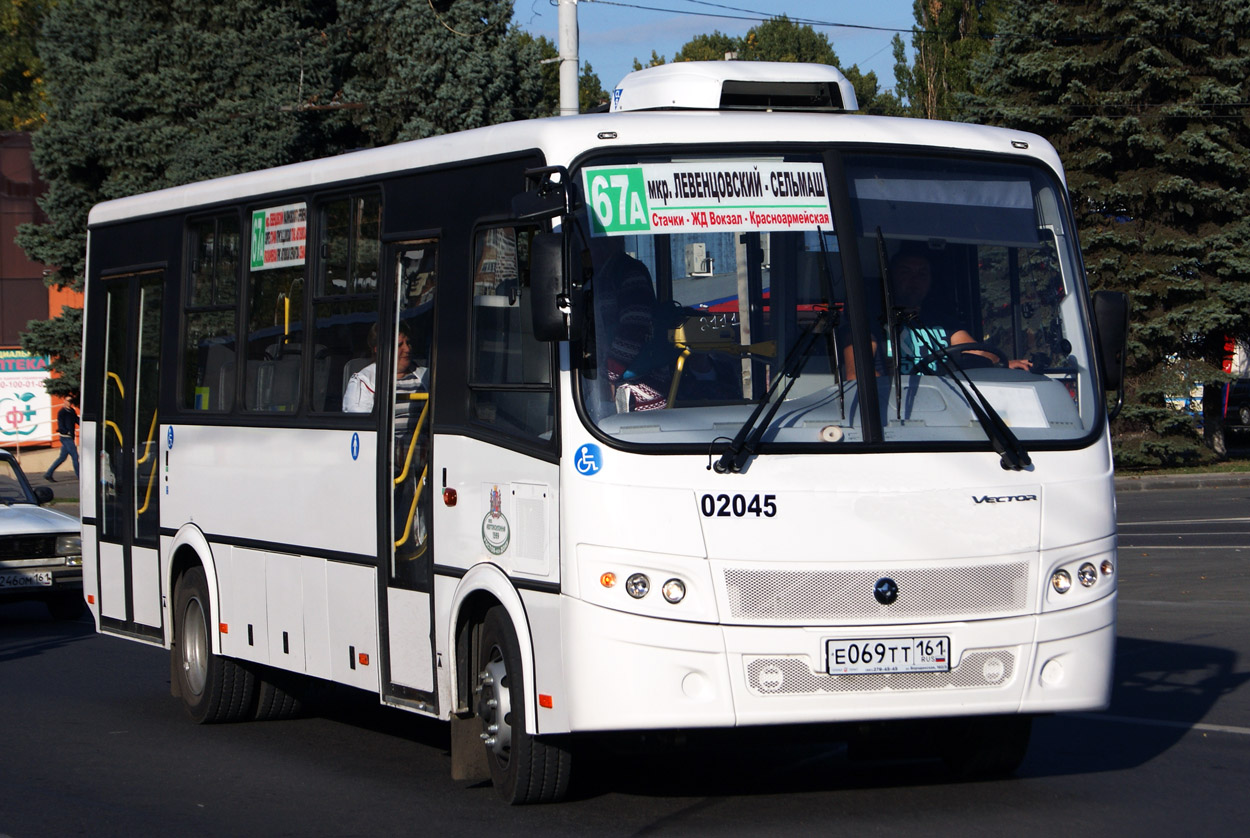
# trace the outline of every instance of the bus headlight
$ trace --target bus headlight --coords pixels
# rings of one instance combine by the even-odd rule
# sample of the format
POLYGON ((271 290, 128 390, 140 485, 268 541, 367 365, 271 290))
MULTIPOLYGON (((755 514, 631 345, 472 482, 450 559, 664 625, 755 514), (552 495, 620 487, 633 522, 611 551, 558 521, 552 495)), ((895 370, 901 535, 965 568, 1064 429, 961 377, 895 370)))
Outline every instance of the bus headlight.
POLYGON ((686 594, 686 589, 685 584, 679 579, 673 578, 666 581, 662 587, 662 594, 665 600, 672 604, 676 604, 682 601, 686 594))
POLYGON ((1086 562, 1081 565, 1078 570, 1077 575, 1080 582, 1085 588, 1092 587, 1097 581, 1097 571, 1092 563, 1086 562))
POLYGON ((1052 586, 1057 593, 1061 594, 1065 594, 1072 588, 1072 580, 1071 576, 1066 570, 1060 569, 1055 572, 1052 576, 1051 581, 1052 586))
POLYGON ((650 586, 649 578, 644 574, 640 573, 635 573, 628 577, 625 584, 626 591, 632 597, 639 600, 649 594, 650 586))

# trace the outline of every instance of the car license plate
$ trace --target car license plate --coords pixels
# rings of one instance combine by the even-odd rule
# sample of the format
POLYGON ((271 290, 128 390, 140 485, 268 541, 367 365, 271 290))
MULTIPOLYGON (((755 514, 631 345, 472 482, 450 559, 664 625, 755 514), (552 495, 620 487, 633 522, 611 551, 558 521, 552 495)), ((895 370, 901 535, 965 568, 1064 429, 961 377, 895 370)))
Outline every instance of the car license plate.
POLYGON ((0 573, 0 590, 9 589, 44 587, 50 587, 53 583, 52 572, 48 571, 28 573, 0 573))
POLYGON ((950 642, 948 637, 913 637, 908 638, 856 639, 828 640, 826 646, 828 670, 831 675, 909 672, 944 672, 950 670, 950 642))

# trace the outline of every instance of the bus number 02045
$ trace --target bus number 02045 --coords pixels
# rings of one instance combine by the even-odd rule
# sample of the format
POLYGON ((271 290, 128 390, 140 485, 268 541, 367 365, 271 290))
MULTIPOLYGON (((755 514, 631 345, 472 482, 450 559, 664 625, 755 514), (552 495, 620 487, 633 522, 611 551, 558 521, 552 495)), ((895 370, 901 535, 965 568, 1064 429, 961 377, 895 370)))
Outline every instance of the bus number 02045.
POLYGON ((701 511, 704 517, 743 517, 750 516, 771 518, 777 515, 776 495, 772 494, 746 496, 741 494, 720 494, 716 495, 704 494, 701 498, 701 511))

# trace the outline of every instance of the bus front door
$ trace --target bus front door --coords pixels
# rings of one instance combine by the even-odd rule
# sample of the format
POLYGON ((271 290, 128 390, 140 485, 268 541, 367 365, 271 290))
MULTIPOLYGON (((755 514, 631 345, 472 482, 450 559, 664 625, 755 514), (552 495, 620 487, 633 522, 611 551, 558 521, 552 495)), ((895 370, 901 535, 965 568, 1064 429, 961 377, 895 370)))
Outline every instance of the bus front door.
POLYGON ((163 273, 158 271, 128 274, 105 279, 106 321, 104 372, 96 461, 89 467, 95 470, 98 535, 98 597, 102 627, 122 633, 159 638, 163 631, 159 553, 160 495, 158 480, 161 452, 158 417, 163 273))
MULTIPOLYGON (((431 712, 436 711, 433 624, 433 523, 431 501, 431 427, 433 382, 432 347, 438 244, 436 239, 424 239, 390 246, 387 260, 393 271, 395 312, 392 321, 389 362, 381 366, 391 378, 392 386, 385 388, 390 409, 384 412, 383 438, 392 444, 378 446, 380 477, 384 495, 389 495, 390 520, 381 535, 385 542, 379 554, 389 559, 381 613, 386 614, 381 639, 384 652, 384 695, 391 700, 403 702, 431 712)), ((381 398, 385 389, 379 384, 375 392, 381 398)))

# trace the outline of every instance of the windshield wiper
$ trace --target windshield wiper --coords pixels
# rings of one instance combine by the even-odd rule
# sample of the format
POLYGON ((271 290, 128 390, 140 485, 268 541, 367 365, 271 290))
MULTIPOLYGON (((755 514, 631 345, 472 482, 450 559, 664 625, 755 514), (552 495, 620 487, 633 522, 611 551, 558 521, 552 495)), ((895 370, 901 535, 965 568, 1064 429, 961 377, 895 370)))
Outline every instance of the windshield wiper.
POLYGON ((912 319, 913 333, 942 367, 958 388, 989 439, 995 451, 1000 454, 1000 464, 1004 470, 1020 471, 1032 467, 1031 459, 1025 447, 988 400, 979 390, 963 368, 951 356, 950 350, 912 319))
POLYGON ((780 374, 774 378, 770 387, 719 459, 712 466, 717 473, 740 472, 748 459, 753 455, 763 435, 800 374, 807 358, 815 345, 818 337, 828 334, 836 325, 837 312, 828 307, 812 322, 798 338, 780 374), (778 397, 774 398, 783 380, 786 382, 778 397), (763 422, 759 421, 765 409, 769 408, 763 422))

